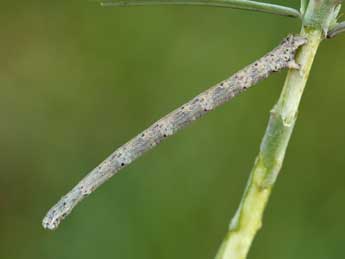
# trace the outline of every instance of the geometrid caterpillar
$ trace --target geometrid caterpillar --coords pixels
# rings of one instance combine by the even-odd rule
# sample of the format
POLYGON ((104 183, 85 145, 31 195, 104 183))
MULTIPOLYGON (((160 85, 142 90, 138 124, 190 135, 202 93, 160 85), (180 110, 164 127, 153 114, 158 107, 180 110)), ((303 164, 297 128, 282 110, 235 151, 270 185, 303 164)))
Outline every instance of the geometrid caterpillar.
POLYGON ((294 60, 295 55, 298 48, 306 43, 306 38, 291 35, 286 38, 273 50, 258 60, 238 72, 229 78, 221 82, 200 94, 185 104, 181 106, 158 121, 115 151, 76 185, 71 191, 61 198, 61 200, 49 210, 42 223, 44 228, 51 229, 56 229, 63 218, 65 218, 80 201, 91 193, 98 187, 114 175, 121 169, 161 142, 164 139, 174 134, 181 129, 208 112, 228 101, 239 94, 267 77, 274 72, 277 72, 285 68, 299 69, 299 65, 294 60))

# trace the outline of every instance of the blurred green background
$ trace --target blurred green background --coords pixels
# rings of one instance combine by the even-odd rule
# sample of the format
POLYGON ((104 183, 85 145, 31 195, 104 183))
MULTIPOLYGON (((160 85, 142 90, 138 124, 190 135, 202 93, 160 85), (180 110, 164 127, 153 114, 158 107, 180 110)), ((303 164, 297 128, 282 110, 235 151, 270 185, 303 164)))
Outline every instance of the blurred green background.
MULTIPOLYGON (((225 78, 273 48, 287 33, 299 31, 299 21, 288 18, 228 9, 197 7, 155 7, 103 8, 90 1, 2 1, 0 13, 0 118, 0 259, 47 259, 104 258, 139 259, 213 258, 225 233, 229 222, 237 207, 266 126, 269 110, 278 98, 286 72, 274 75, 260 85, 206 116, 144 156, 128 167, 79 205, 54 233, 42 228, 41 221, 47 210, 88 172, 116 148, 162 116, 213 84, 225 78)), ((344 99, 345 35, 323 43, 317 56, 301 107, 298 121, 281 175, 277 183, 265 215, 264 226, 255 240, 249 258, 299 258, 308 259, 343 258, 345 198, 344 152, 345 138, 344 99)), ((299 1, 274 1, 299 8, 299 1)))

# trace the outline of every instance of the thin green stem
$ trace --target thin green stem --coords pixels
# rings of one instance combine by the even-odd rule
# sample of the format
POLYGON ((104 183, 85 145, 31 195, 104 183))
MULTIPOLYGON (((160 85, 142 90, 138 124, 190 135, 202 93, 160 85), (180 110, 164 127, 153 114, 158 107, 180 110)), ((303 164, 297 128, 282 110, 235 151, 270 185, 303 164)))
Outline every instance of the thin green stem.
POLYGON ((322 30, 326 37, 328 30, 334 27, 337 23, 337 17, 339 13, 343 0, 309 0, 308 7, 303 17, 303 25, 306 27, 322 30))
POLYGON ((335 0, 310 0, 306 12, 307 20, 302 28, 301 35, 307 37, 308 43, 301 48, 296 57, 296 61, 300 64, 300 70, 289 70, 281 95, 277 103, 272 110, 268 125, 260 147, 260 151, 255 162, 240 205, 235 215, 230 224, 228 232, 217 254, 216 259, 244 259, 247 255, 253 240, 262 223, 263 214, 272 189, 282 166, 286 151, 295 123, 297 117, 298 109, 301 99, 319 44, 323 40, 330 25, 336 23, 336 17, 339 11, 339 1, 335 0))
POLYGON ((115 6, 119 7, 128 6, 133 6, 156 5, 182 5, 203 6, 220 7, 247 10, 267 13, 291 17, 300 17, 299 11, 293 8, 278 5, 247 0, 125 0, 121 1, 106 1, 101 3, 102 6, 115 6))
POLYGON ((246 257, 253 239, 256 233, 261 226, 261 221, 266 204, 282 164, 287 146, 296 120, 299 103, 308 78, 312 63, 322 36, 320 31, 314 30, 307 32, 303 30, 302 35, 307 37, 309 43, 302 47, 296 59, 301 66, 301 70, 290 70, 287 77, 280 99, 271 112, 268 128, 261 144, 260 151, 251 174, 242 202, 237 212, 230 225, 230 229, 218 254, 217 259, 241 259, 246 257))
POLYGON ((240 206, 231 222, 228 233, 219 250, 216 259, 242 259, 246 257, 252 242, 257 232, 261 227, 263 214, 272 189, 281 167, 297 115, 298 106, 302 95, 315 54, 322 37, 321 31, 313 31, 307 32, 303 30, 302 35, 307 37, 309 43, 302 47, 296 58, 301 66, 300 70, 289 70, 287 77, 280 99, 271 112, 269 123, 261 145, 259 154, 256 160, 248 182, 247 187, 242 199, 240 206))
POLYGON ((307 6, 308 0, 301 0, 300 11, 301 14, 303 15, 305 13, 307 6))

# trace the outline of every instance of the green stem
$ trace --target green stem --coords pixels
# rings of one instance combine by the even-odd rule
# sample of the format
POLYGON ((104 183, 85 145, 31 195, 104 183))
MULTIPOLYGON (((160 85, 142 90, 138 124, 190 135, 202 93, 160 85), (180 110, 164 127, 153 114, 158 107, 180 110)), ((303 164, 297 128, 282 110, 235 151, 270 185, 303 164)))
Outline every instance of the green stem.
POLYGON ((102 6, 119 6, 117 7, 126 6, 132 6, 155 5, 183 5, 204 6, 221 7, 238 9, 254 11, 274 14, 283 16, 294 17, 300 17, 299 11, 293 8, 278 5, 247 0, 124 0, 120 1, 106 1, 101 3, 102 6))
POLYGON ((307 5, 307 1, 309 0, 301 0, 300 11, 301 14, 303 15, 305 12, 307 5))
POLYGON ((326 35, 329 27, 336 23, 336 18, 340 8, 341 1, 337 0, 310 0, 307 9, 305 13, 301 35, 307 37, 308 43, 301 48, 297 54, 296 59, 300 66, 300 70, 289 70, 280 98, 272 110, 267 129, 262 141, 259 154, 256 160, 240 205, 235 215, 230 224, 228 232, 217 254, 216 259, 242 259, 246 258, 252 242, 257 232, 261 228, 263 215, 269 197, 282 165, 287 147, 292 133, 297 116, 299 104, 308 78, 311 67, 319 45, 326 35))
POLYGON ((264 211, 272 189, 281 167, 297 115, 299 103, 317 50, 322 37, 322 32, 318 30, 308 30, 302 29, 302 35, 308 39, 308 43, 301 48, 296 58, 298 63, 302 66, 300 70, 289 70, 280 98, 275 106, 272 110, 268 126, 260 148, 259 154, 256 160, 249 179, 246 190, 243 196, 240 206, 231 222, 228 232, 218 252, 216 259, 242 259, 246 257, 252 242, 257 232, 260 228, 264 211))

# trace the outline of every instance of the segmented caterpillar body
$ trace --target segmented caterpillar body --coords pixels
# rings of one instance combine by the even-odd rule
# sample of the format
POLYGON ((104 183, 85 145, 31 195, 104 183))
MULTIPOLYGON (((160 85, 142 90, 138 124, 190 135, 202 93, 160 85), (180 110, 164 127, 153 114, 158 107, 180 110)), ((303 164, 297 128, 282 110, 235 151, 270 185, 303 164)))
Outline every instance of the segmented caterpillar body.
POLYGON ((290 35, 281 42, 279 46, 258 60, 233 75, 229 78, 223 81, 203 92, 185 104, 170 113, 158 121, 115 151, 76 185, 71 191, 61 198, 61 200, 49 210, 42 223, 44 228, 51 229, 56 229, 60 223, 82 199, 90 194, 97 188, 114 175, 124 167, 158 144, 164 139, 172 135, 203 115, 228 101, 247 89, 253 86, 258 82, 266 78, 271 74, 286 68, 298 69, 299 67, 294 58, 297 50, 300 46, 306 43, 306 39, 302 37, 290 35))

